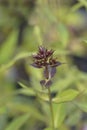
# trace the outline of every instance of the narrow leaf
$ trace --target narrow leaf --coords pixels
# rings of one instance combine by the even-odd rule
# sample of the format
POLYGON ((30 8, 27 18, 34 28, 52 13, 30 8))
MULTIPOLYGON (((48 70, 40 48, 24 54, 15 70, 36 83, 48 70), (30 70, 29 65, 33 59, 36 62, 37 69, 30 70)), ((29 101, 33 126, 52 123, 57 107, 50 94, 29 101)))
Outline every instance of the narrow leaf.
POLYGON ((69 38, 69 34, 66 27, 62 24, 61 23, 58 25, 58 29, 60 37, 60 41, 62 42, 63 46, 63 47, 67 47, 66 46, 68 43, 69 38))
POLYGON ((33 89, 34 88, 31 88, 27 86, 20 82, 17 83, 24 89, 20 89, 19 92, 20 93, 26 95, 32 96, 36 94, 35 93, 33 89))
POLYGON ((85 112, 87 112, 87 103, 86 102, 84 103, 80 102, 82 103, 78 103, 78 102, 74 104, 80 109, 85 112))
POLYGON ((29 88, 30 89, 21 89, 17 92, 20 94, 31 96, 35 96, 35 92, 33 90, 29 88))
POLYGON ((6 63, 12 56, 14 52, 17 42, 17 39, 18 31, 16 30, 14 31, 9 35, 7 39, 3 44, 3 45, 0 49, 0 64, 6 63))
POLYGON ((76 98, 76 97, 79 93, 79 92, 73 89, 70 89, 66 90, 62 92, 55 98, 53 100, 54 103, 58 103, 67 102, 71 101, 76 98))
POLYGON ((23 115, 13 120, 8 126, 5 130, 19 130, 20 127, 27 121, 30 116, 30 114, 27 114, 23 115))
POLYGON ((20 82, 17 83, 23 88, 25 89, 29 89, 27 88, 29 87, 20 82))
POLYGON ((14 65, 17 61, 27 57, 31 56, 31 53, 27 52, 23 52, 21 53, 16 55, 15 58, 14 58, 9 62, 7 64, 3 64, 0 68, 0 72, 4 71, 8 69, 14 65))
POLYGON ((59 105, 55 104, 54 111, 54 122, 55 128, 59 128, 60 126, 63 122, 66 116, 66 107, 64 103, 60 103, 62 104, 57 104, 59 105))
POLYGON ((37 92, 37 97, 44 101, 49 101, 49 98, 47 93, 45 93, 37 92))

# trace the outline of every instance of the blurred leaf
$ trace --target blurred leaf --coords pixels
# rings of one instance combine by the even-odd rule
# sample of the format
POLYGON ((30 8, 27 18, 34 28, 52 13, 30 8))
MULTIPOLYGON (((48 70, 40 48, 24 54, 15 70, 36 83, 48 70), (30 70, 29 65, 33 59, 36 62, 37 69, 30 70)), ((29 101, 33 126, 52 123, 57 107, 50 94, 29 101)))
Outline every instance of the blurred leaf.
POLYGON ((20 127, 27 121, 30 116, 31 115, 27 113, 27 114, 21 116, 15 119, 9 124, 5 130, 19 130, 20 127))
POLYGON ((36 36, 37 39, 36 40, 38 41, 39 45, 42 45, 42 38, 39 26, 35 26, 34 28, 34 32, 36 36))
POLYGON ((65 26, 61 23, 59 23, 58 27, 57 25, 58 29, 59 35, 61 43, 63 44, 63 48, 66 47, 67 43, 68 45, 69 38, 69 34, 67 29, 66 26, 65 26))
POLYGON ((83 42, 87 44, 87 40, 83 40, 83 42))
POLYGON ((30 113, 31 114, 33 118, 43 121, 45 121, 44 118, 45 120, 44 115, 40 112, 41 111, 37 109, 37 106, 36 108, 34 103, 36 102, 32 102, 32 101, 31 99, 31 103, 30 105, 30 100, 28 100, 28 102, 29 104, 21 102, 22 101, 17 102, 19 101, 13 102, 9 104, 10 112, 13 116, 18 115, 18 113, 30 113), (14 114, 13 112, 14 110, 14 114))
POLYGON ((12 26, 15 21, 15 19, 11 17, 10 17, 8 9, 7 9, 3 6, 1 4, 1 0, 0 2, 0 25, 1 29, 2 27, 6 29, 7 28, 12 26), (9 23, 9 21, 10 21, 10 22, 9 23))
POLYGON ((76 98, 79 93, 79 92, 73 89, 69 89, 67 90, 66 90, 62 92, 55 98, 53 100, 54 103, 58 103, 67 102, 71 101, 76 98))
POLYGON ((52 128, 46 128, 43 130, 52 130, 52 128))
MULTIPOLYGON (((43 130, 53 130, 52 128, 46 128, 43 130)), ((54 130, 58 130, 55 128, 54 130)))
POLYGON ((27 95, 34 96, 35 95, 36 97, 36 95, 41 99, 45 101, 48 101, 49 100, 48 93, 46 91, 42 90, 43 91, 33 88, 35 89, 28 87, 20 82, 18 82, 20 86, 24 88, 25 89, 21 89, 17 92, 19 93, 27 95))
POLYGON ((17 83, 23 88, 25 89, 29 89, 27 88, 29 87, 20 82, 17 83))
POLYGON ((73 126, 77 125, 80 121, 82 115, 81 114, 81 110, 80 112, 77 108, 76 110, 73 110, 71 114, 70 114, 66 120, 66 124, 69 126, 73 126))
POLYGON ((64 55, 69 55, 71 52, 69 50, 61 49, 61 50, 57 48, 57 51, 56 49, 55 55, 58 55, 56 56, 61 55, 63 56, 64 55))
POLYGON ((87 7, 87 1, 85 0, 78 0, 82 5, 83 6, 87 7))
POLYGON ((66 105, 63 103, 59 104, 55 104, 54 107, 54 118, 55 128, 59 128, 60 126, 63 122, 66 116, 66 105))
POLYGON ((1 114, 0 117, 0 130, 5 130, 6 126, 8 122, 7 121, 8 118, 6 112, 5 114, 1 114))
POLYGON ((14 30, 10 35, 11 36, 8 36, 7 40, 6 40, 4 44, 3 42, 3 45, 0 49, 0 64, 6 63, 13 55, 17 42, 18 31, 16 30, 14 30))
POLYGON ((7 107, 3 106, 1 107, 0 108, 0 114, 2 114, 6 112, 6 108, 7 107))
POLYGON ((37 97, 44 101, 49 101, 49 97, 47 93, 41 92, 37 92, 37 97))
POLYGON ((32 96, 36 94, 35 93, 33 89, 34 88, 27 87, 27 86, 20 82, 17 83, 23 88, 25 89, 21 89, 20 88, 19 93, 26 95, 32 96))
POLYGON ((18 54, 17 54, 13 60, 15 62, 18 60, 25 58, 27 58, 31 56, 33 52, 32 53, 30 52, 22 52, 18 54))
MULTIPOLYGON (((52 130, 52 128, 46 128, 43 130, 52 130)), ((58 130, 56 129, 55 129, 53 130, 58 130)))
POLYGON ((0 69, 1 72, 6 70, 13 66, 15 63, 16 62, 19 60, 24 59, 22 58, 26 58, 32 55, 31 54, 30 52, 23 52, 19 54, 16 55, 18 56, 14 56, 16 57, 12 59, 14 60, 12 60, 8 63, 1 66, 0 69))
POLYGON ((72 13, 74 11, 76 11, 82 7, 82 4, 80 3, 78 3, 74 5, 71 9, 72 13))
POLYGON ((41 7, 41 9, 45 16, 49 21, 50 23, 57 22, 57 19, 49 9, 48 6, 44 8, 42 4, 41 7))
MULTIPOLYGON (((59 80, 57 76, 56 80, 57 81, 53 83, 53 84, 52 90, 56 91, 54 90, 58 91, 62 91, 67 88, 69 88, 72 84, 76 84, 76 83, 80 78, 78 74, 77 77, 75 77, 75 75, 76 73, 79 74, 76 72, 71 71, 67 71, 67 74, 65 71, 66 75, 65 74, 64 78, 59 78, 59 80)), ((59 73, 58 74, 59 76, 59 73)))
MULTIPOLYGON (((33 79, 35 80, 34 78, 35 77, 37 80, 41 80, 42 77, 42 74, 40 69, 37 69, 31 66, 29 66, 29 68, 30 70, 29 71, 32 77, 33 77, 33 79), (35 76, 33 77, 33 76, 35 76)), ((34 80, 33 82, 35 82, 34 80)), ((35 86, 36 86, 36 83, 35 86)), ((40 88, 42 88, 40 87, 40 88)))
POLYGON ((81 102, 75 102, 74 104, 80 109, 85 112, 87 112, 87 102, 83 103, 84 102, 79 103, 81 102))
POLYGON ((33 96, 35 95, 35 93, 32 89, 28 88, 29 89, 21 89, 17 92, 24 95, 33 96))
MULTIPOLYGON (((60 130, 70 130, 69 126, 64 123, 60 126, 60 130)), ((57 130, 58 130, 58 129, 57 128, 57 130)))

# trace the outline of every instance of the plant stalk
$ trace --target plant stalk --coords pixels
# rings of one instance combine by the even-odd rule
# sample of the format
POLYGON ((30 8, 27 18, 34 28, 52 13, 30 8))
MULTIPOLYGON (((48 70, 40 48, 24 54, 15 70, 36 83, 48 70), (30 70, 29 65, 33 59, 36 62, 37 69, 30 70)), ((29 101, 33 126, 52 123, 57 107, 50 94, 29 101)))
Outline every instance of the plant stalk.
POLYGON ((54 130, 55 126, 54 128, 54 119, 53 108, 52 104, 51 91, 49 86, 48 89, 48 93, 49 97, 50 109, 51 116, 52 122, 52 130, 54 130))
MULTIPOLYGON (((53 108, 52 104, 51 91, 49 86, 48 88, 48 92, 49 100, 50 110, 52 123, 52 130, 54 130, 55 126, 54 128, 54 119, 53 108)), ((46 77, 48 81, 49 79, 50 81, 51 77, 49 66, 46 66, 45 70, 46 68, 46 77)))

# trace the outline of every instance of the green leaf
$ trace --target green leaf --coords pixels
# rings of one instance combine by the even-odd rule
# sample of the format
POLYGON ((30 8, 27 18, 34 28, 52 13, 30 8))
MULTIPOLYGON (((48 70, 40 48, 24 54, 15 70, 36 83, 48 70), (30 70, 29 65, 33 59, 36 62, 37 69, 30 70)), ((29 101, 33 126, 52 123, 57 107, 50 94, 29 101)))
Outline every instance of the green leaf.
POLYGON ((60 23, 58 26, 58 30, 60 38, 61 44, 62 42, 64 49, 68 43, 69 39, 69 34, 67 29, 64 25, 60 23))
POLYGON ((33 89, 33 88, 28 87, 22 83, 20 82, 17 83, 24 89, 21 89, 17 92, 25 95, 31 96, 35 95, 35 93, 33 89))
POLYGON ((34 102, 33 104, 32 99, 30 104, 30 100, 28 100, 29 104, 25 103, 18 102, 17 99, 16 100, 17 102, 13 103, 15 102, 11 103, 10 108, 10 110, 13 114, 11 115, 15 116, 15 114, 19 113, 17 112, 24 113, 30 113, 32 116, 32 118, 43 121, 45 121, 45 116, 36 108, 34 102), (31 103, 32 103, 32 104, 31 105, 31 103), (13 112, 14 110, 14 113, 13 112))
POLYGON ((29 87, 20 82, 17 83, 23 88, 25 89, 29 89, 27 88, 29 87))
POLYGON ((55 98, 53 100, 54 103, 58 103, 67 102, 71 101, 76 98, 79 93, 79 92, 73 89, 69 89, 67 90, 66 90, 62 92, 55 98))
POLYGON ((59 128, 60 126, 63 122, 66 116, 66 105, 63 103, 59 104, 55 104, 54 107, 54 122, 55 128, 59 128))
POLYGON ((10 34, 5 42, 4 44, 3 42, 3 45, 0 49, 0 64, 6 63, 12 56, 14 52, 17 42, 17 39, 18 31, 16 30, 14 31, 10 34))
POLYGON ((32 89, 28 88, 29 89, 21 89, 17 92, 20 94, 31 96, 34 96, 35 94, 35 93, 32 89))
POLYGON ((71 12, 75 12, 76 11, 82 7, 82 4, 80 3, 75 4, 73 7, 72 5, 71 12))
POLYGON ((34 28, 34 32, 36 36, 37 40, 40 46, 41 44, 42 46, 42 38, 39 26, 35 26, 34 28))
POLYGON ((6 64, 2 65, 0 68, 0 72, 2 72, 8 69, 14 65, 17 61, 22 59, 25 58, 26 58, 32 55, 31 54, 30 52, 21 52, 21 53, 16 55, 14 59, 13 57, 13 60, 12 60, 6 64))
POLYGON ((79 103, 78 102, 74 104, 80 109, 85 112, 87 112, 87 103, 85 102, 84 104, 83 102, 79 103))
POLYGON ((49 101, 49 97, 48 94, 41 91, 42 92, 37 91, 37 97, 42 100, 45 101, 49 101))
MULTIPOLYGON (((43 130, 52 130, 52 128, 46 128, 43 130)), ((59 129, 55 129, 53 130, 57 130, 59 129)))
POLYGON ((83 42, 87 44, 87 40, 83 40, 83 42))
POLYGON ((7 117, 8 119, 6 112, 5 114, 1 114, 0 112, 0 130, 5 130, 6 126, 8 122, 7 121, 7 117))
POLYGON ((52 130, 52 128, 46 128, 43 130, 52 130))
POLYGON ((0 108, 0 114, 2 114, 6 112, 6 108, 7 107, 3 106, 1 107, 0 108))
POLYGON ((66 120, 66 124, 69 126, 75 126, 80 122, 82 113, 81 111, 77 109, 75 111, 74 108, 71 114, 70 114, 66 120))
POLYGON ((81 6, 85 6, 87 9, 87 1, 85 0, 77 0, 83 5, 81 6))
POLYGON ((23 88, 25 89, 21 89, 17 92, 19 93, 32 96, 35 95, 36 96, 37 94, 37 97, 45 101, 49 101, 48 93, 45 91, 38 90, 34 88, 35 89, 28 87, 22 83, 20 82, 18 82, 19 85, 23 88))
POLYGON ((20 127, 27 121, 30 116, 30 114, 27 114, 23 115, 13 120, 8 126, 5 130, 19 130, 20 127))

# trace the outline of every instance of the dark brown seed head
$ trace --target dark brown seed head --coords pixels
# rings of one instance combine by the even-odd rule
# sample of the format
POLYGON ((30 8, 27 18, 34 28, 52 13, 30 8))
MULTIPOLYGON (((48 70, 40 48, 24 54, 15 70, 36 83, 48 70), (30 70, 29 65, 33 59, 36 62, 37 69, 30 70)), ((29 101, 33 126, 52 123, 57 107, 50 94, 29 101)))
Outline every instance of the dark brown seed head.
POLYGON ((49 50, 42 46, 39 46, 39 48, 37 54, 36 54, 32 56, 34 61, 33 66, 37 68, 47 67, 45 66, 49 65, 55 67, 56 67, 61 64, 58 64, 61 62, 59 62, 53 57, 54 51, 55 50, 50 49, 52 50, 49 50))
POLYGON ((33 58, 33 63, 31 65, 36 68, 43 68, 44 66, 44 74, 45 80, 41 80, 40 83, 41 85, 46 87, 50 87, 52 83, 51 78, 54 77, 55 73, 56 75, 56 67, 57 67, 63 63, 60 63, 55 57, 54 59, 53 53, 54 55, 54 50, 49 50, 42 46, 39 46, 37 54, 36 54, 32 56, 33 58))

